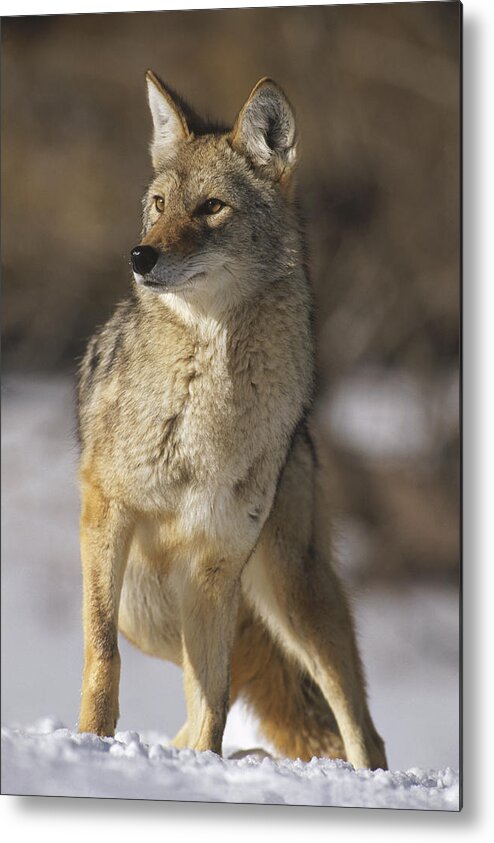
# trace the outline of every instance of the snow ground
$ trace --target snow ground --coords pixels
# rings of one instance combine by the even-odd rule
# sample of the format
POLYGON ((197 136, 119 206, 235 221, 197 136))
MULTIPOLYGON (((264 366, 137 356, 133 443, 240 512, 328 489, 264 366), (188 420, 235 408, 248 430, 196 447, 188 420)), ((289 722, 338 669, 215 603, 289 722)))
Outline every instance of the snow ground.
MULTIPOLYGON (((76 794, 218 801, 285 802, 291 804, 377 805, 455 810, 458 803, 459 738, 458 599, 455 590, 414 588, 398 592, 363 591, 353 597, 360 642, 368 679, 371 712, 386 742, 390 767, 407 773, 355 773, 346 765, 325 760, 307 764, 256 759, 226 760, 168 749, 158 742, 163 732, 173 736, 186 717, 179 669, 147 657, 122 640, 121 730, 138 729, 140 733, 121 731, 114 741, 81 736, 61 728, 62 723, 75 730, 78 711, 82 648, 80 607, 81 591, 77 526, 78 504, 71 385, 65 378, 32 378, 4 379, 2 410, 2 719, 8 726, 3 734, 3 792, 76 794), (38 721, 46 713, 58 719, 38 721)), ((226 748, 264 747, 255 723, 238 704, 230 714, 225 737, 226 748)))
POLYGON ((162 746, 168 739, 163 736, 141 736, 135 732, 119 732, 114 739, 77 734, 48 719, 27 730, 3 729, 2 776, 4 793, 132 798, 170 800, 355 807, 371 807, 454 811, 459 809, 459 776, 450 768, 437 772, 412 769, 406 772, 356 770, 345 762, 314 758, 310 763, 256 757, 256 753, 240 758, 221 758, 210 752, 199 753, 162 746))

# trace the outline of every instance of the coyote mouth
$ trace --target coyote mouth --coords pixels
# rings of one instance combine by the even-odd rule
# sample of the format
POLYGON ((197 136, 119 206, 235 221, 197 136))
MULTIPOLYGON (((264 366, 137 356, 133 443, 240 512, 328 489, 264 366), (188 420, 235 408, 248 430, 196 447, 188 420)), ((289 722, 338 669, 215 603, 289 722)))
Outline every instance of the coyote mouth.
POLYGON ((150 278, 139 276, 136 280, 140 285, 152 290, 162 292, 180 292, 190 287, 193 281, 206 274, 204 271, 199 271, 188 277, 175 283, 169 283, 166 281, 157 281, 150 278))
POLYGON ((158 288, 158 289, 167 287, 165 286, 167 285, 163 282, 158 282, 150 280, 143 280, 142 284, 146 287, 151 288, 158 288))

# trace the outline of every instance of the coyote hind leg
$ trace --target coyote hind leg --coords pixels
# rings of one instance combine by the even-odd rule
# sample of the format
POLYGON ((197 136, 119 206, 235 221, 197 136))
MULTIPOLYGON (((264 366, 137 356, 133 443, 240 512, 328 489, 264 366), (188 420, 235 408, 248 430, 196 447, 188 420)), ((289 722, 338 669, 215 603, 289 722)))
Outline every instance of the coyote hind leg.
POLYGON ((341 583, 331 564, 328 547, 327 509, 317 510, 321 506, 313 448, 300 437, 295 444, 280 481, 276 502, 265 526, 255 552, 244 572, 242 582, 244 594, 253 611, 260 616, 290 658, 295 658, 319 687, 335 717, 344 746, 346 757, 355 767, 386 768, 387 764, 383 742, 374 726, 368 709, 364 677, 348 602, 341 583))
POLYGON ((319 687, 295 659, 287 655, 266 626, 247 606, 242 605, 233 653, 232 670, 231 702, 240 697, 258 718, 261 732, 273 746, 279 756, 308 761, 314 756, 346 759, 344 747, 334 716, 319 687))
POLYGON ((326 576, 312 581, 302 576, 295 581, 283 576, 283 566, 280 559, 272 561, 267 571, 260 547, 248 574, 248 593, 257 611, 271 628, 288 658, 297 660, 302 671, 306 672, 319 687, 334 715, 343 744, 345 757, 357 768, 386 768, 387 764, 383 743, 374 726, 368 709, 363 674, 347 603, 337 579, 326 576))

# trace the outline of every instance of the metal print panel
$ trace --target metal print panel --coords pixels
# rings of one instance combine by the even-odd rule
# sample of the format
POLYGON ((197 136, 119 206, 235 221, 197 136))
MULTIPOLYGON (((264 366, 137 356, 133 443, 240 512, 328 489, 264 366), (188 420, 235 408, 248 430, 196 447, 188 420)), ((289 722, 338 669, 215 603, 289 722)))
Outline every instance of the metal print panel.
POLYGON ((460 810, 459 511, 460 98, 461 6, 455 2, 385 4, 8 18, 2 20, 2 200, 4 305, 2 613, 2 793, 438 810, 460 810))

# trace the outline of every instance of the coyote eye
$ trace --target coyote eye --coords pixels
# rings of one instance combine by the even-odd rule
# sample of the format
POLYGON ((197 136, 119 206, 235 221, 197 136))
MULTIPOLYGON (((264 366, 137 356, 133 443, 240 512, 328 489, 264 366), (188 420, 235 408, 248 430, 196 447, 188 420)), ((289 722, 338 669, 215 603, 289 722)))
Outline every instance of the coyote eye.
POLYGON ((162 213, 164 209, 165 202, 163 197, 159 195, 155 195, 157 196, 154 196, 154 202, 156 210, 160 213, 162 213))
POLYGON ((199 208, 200 212, 206 215, 213 215, 218 213, 226 205, 222 201, 216 198, 210 198, 199 208))

